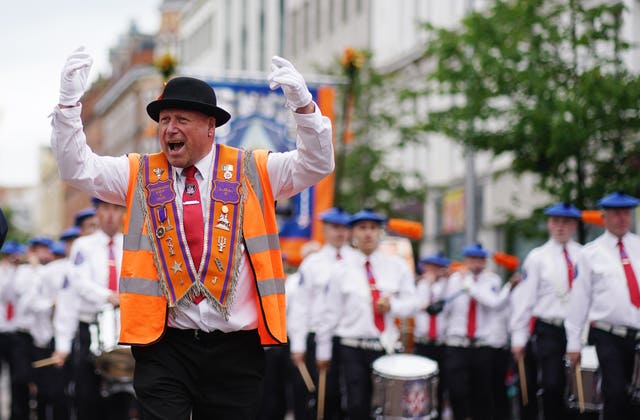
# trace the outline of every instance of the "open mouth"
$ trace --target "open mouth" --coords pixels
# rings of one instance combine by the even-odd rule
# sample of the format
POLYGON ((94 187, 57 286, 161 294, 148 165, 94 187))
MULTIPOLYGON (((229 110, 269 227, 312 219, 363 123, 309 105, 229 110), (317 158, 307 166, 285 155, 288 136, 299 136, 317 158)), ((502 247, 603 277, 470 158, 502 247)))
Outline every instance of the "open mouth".
POLYGON ((168 143, 168 146, 169 150, 175 152, 181 150, 184 146, 185 143, 183 142, 170 142, 172 143, 168 143))

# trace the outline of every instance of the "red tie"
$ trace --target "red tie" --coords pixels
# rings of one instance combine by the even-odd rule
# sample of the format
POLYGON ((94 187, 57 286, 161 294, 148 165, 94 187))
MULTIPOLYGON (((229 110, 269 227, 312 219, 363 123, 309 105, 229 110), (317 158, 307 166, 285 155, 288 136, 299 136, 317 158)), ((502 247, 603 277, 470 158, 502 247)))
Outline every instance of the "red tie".
POLYGON ((116 267, 115 256, 113 246, 114 244, 112 239, 108 242, 109 250, 108 257, 109 271, 108 286, 109 290, 116 292, 118 288, 116 267))
POLYGON ((632 267, 621 240, 619 240, 618 243, 621 259, 623 266, 626 278, 630 296, 631 303, 635 306, 640 308, 640 292, 638 287, 638 283, 632 267))
POLYGON ((468 319, 467 330, 467 334, 468 338, 472 339, 475 337, 476 327, 476 306, 477 304, 475 299, 471 298, 469 304, 468 319))
MULTIPOLYGON (((435 314, 429 314, 429 331, 428 336, 430 340, 435 340, 437 335, 437 315, 435 314)), ((433 290, 430 290, 430 296, 429 303, 433 303, 433 290)))
MULTIPOLYGON (((472 339, 475 338, 476 328, 476 308, 477 304, 476 299, 470 298, 468 314, 467 333, 468 338, 472 339)), ((476 277, 474 275, 474 281, 476 281, 476 277)))
POLYGON ((370 263, 368 259, 365 264, 366 271, 371 292, 373 309, 374 321, 377 328, 380 332, 383 332, 385 328, 384 318, 383 314, 376 310, 376 303, 380 297, 380 291, 376 287, 376 281, 372 271, 370 263))
POLYGON ((342 260, 342 257, 339 250, 338 249, 336 256, 336 260, 342 260))
POLYGON ((12 303, 10 302, 8 302, 6 308, 6 318, 8 321, 12 320, 14 313, 14 308, 12 303))
POLYGON ((569 289, 571 289, 574 276, 574 267, 572 263, 567 250, 566 246, 567 245, 563 246, 563 252, 565 260, 567 265, 567 269, 568 281, 569 289))
MULTIPOLYGON (((196 166, 189 166, 183 170, 186 177, 184 190, 182 199, 183 201, 183 224, 187 241, 194 265, 199 268, 202 256, 204 233, 204 224, 199 186, 195 178, 196 166)), ((193 297, 193 301, 196 305, 204 299, 203 295, 193 297)))

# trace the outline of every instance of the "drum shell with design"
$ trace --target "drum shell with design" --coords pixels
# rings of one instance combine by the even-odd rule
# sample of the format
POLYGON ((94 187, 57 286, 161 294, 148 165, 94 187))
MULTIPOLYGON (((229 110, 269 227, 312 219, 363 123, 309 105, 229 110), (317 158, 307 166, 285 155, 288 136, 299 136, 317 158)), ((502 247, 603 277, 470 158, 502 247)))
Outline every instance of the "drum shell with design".
POLYGON ((438 363, 433 360, 422 356, 410 354, 394 354, 380 357, 374 361, 372 377, 373 382, 372 405, 372 416, 376 418, 395 419, 433 419, 437 414, 438 363))
MULTIPOLYGON (((585 411, 598 412, 602 410, 603 404, 601 389, 601 373, 597 356, 596 351, 594 346, 586 346, 581 351, 580 373, 582 381, 584 400, 584 407, 585 411)), ((575 367, 567 365, 566 370, 566 389, 566 403, 569 408, 574 409, 580 409, 578 389, 575 367)))

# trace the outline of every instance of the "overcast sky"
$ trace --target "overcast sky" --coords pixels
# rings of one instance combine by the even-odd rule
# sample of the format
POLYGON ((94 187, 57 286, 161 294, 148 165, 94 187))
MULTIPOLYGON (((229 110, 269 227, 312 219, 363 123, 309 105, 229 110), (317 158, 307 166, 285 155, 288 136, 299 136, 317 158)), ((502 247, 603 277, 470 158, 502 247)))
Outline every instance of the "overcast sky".
POLYGON ((77 46, 84 45, 94 59, 94 64, 90 77, 93 81, 99 73, 109 74, 108 51, 128 29, 132 21, 136 22, 139 29, 146 33, 155 33, 159 25, 160 17, 158 10, 161 0, 20 0, 16 1, 6 1, 0 16, 0 144, 0 186, 33 185, 38 181, 37 164, 37 151, 40 146, 49 144, 50 124, 48 116, 58 100, 60 72, 67 57, 77 46))

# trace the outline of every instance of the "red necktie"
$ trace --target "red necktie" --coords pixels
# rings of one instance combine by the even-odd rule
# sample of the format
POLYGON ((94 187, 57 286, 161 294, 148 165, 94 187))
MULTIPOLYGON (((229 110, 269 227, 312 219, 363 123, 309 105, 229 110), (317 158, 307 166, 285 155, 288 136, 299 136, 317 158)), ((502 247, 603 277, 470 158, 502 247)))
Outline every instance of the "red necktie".
MULTIPOLYGON (((467 333, 468 338, 472 339, 475 338, 476 328, 476 308, 477 304, 476 299, 470 298, 468 314, 467 333)), ((476 277, 474 275, 474 281, 476 281, 476 277)))
POLYGON ((565 260, 567 265, 567 269, 568 281, 569 289, 571 289, 574 276, 574 267, 572 263, 567 250, 566 246, 567 245, 563 246, 563 252, 565 260))
POLYGON ((622 263, 626 278, 630 296, 631 303, 635 306, 640 308, 640 292, 638 287, 638 283, 634 272, 621 240, 619 240, 618 243, 622 263))
POLYGON ((13 317, 14 313, 14 308, 12 303, 10 302, 8 302, 6 308, 6 318, 9 322, 13 317))
POLYGON ((376 310, 376 303, 380 297, 380 291, 376 287, 376 281, 372 271, 370 262, 368 260, 365 262, 365 266, 372 297, 373 312, 374 318, 374 322, 377 328, 381 332, 383 332, 385 328, 384 319, 384 315, 376 310))
MULTIPOLYGON (((184 190, 182 199, 183 201, 183 224, 186 238, 193 261, 197 269, 199 268, 202 256, 204 233, 204 224, 199 186, 195 178, 196 166, 189 166, 183 170, 186 177, 184 190)), ((196 305, 205 298, 201 295, 193 297, 193 301, 196 305)))
MULTIPOLYGON (((429 331, 428 336, 430 340, 435 340, 437 335, 437 315, 435 314, 429 314, 429 331)), ((430 290, 430 296, 429 303, 433 303, 433 290, 430 290)), ((433 285, 430 286, 433 287, 433 285)))
POLYGON ((108 283, 108 289, 115 292, 118 289, 116 268, 115 257, 113 246, 114 244, 112 238, 108 244, 109 248, 108 257, 109 272, 108 283))
POLYGON ((338 249, 336 256, 336 260, 342 260, 342 257, 339 250, 338 249))

